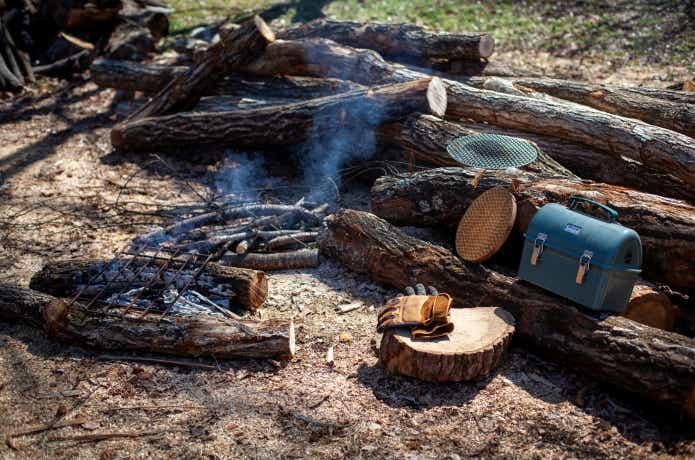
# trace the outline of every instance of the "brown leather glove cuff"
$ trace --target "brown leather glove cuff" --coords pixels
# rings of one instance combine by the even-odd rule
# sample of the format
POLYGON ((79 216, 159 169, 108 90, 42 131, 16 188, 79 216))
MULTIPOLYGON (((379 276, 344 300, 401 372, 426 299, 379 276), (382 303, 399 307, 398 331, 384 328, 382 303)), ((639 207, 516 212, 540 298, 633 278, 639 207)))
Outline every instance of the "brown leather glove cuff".
POLYGON ((445 323, 449 321, 449 315, 452 302, 452 298, 447 294, 437 294, 439 295, 429 297, 428 301, 425 305, 426 313, 422 316, 425 316, 425 320, 421 323, 426 325, 434 323, 445 323))
POLYGON ((414 340, 428 340, 445 336, 454 331, 454 324, 450 321, 445 323, 437 323, 427 326, 416 326, 411 329, 411 335, 414 340))

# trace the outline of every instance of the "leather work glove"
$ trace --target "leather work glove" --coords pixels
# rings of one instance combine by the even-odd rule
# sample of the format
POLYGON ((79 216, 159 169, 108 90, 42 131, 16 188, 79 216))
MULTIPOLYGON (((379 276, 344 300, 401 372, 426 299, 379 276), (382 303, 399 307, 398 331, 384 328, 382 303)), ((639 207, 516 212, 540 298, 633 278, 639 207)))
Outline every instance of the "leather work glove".
POLYGON ((448 294, 439 294, 436 289, 430 286, 428 287, 429 295, 423 284, 418 283, 415 288, 407 287, 405 296, 401 296, 391 300, 379 311, 377 327, 377 331, 381 332, 386 329, 402 327, 411 327, 411 334, 414 339, 430 339, 443 336, 453 331, 453 324, 449 316, 452 300, 448 294))

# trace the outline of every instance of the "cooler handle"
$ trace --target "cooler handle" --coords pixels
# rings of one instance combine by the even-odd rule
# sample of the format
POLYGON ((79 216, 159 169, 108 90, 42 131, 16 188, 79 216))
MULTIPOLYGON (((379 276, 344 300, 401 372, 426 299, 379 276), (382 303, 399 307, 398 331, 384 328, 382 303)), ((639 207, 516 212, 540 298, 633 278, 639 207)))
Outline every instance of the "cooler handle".
POLYGON ((618 218, 619 214, 617 211, 610 207, 601 203, 583 197, 577 196, 573 196, 569 198, 568 205, 568 209, 574 209, 578 203, 583 202, 590 204, 604 211, 607 217, 607 222, 612 223, 618 218))

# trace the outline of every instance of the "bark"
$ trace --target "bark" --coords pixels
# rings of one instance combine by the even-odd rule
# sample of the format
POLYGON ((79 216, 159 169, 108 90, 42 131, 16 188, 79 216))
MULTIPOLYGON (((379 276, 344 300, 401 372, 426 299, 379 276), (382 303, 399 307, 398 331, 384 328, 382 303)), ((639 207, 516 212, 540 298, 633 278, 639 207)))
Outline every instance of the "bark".
POLYGON ((304 268, 311 268, 319 266, 320 262, 319 257, 319 251, 316 249, 302 249, 300 250, 267 254, 252 253, 240 255, 228 253, 220 259, 220 263, 227 266, 242 267, 259 270, 278 270, 304 268))
POLYGON ((106 312, 87 309, 77 303, 70 305, 65 300, 15 286, 1 285, 0 290, 0 319, 13 322, 26 321, 36 326, 39 321, 51 339, 103 349, 122 351, 126 350, 196 357, 212 357, 216 359, 247 358, 265 358, 280 359, 291 358, 295 351, 294 325, 291 320, 247 321, 238 321, 212 315, 180 316, 160 320, 159 315, 151 315, 140 318, 139 312, 127 313, 121 308, 113 308, 106 312))
MULTIPOLYGON (((544 78, 511 78, 506 80, 522 93, 529 89, 553 96, 562 99, 589 106, 596 109, 630 118, 638 119, 648 123, 682 133, 695 138, 695 105, 679 102, 669 101, 639 94, 622 87, 609 85, 595 84, 589 84, 567 80, 544 78)), ((468 80, 471 85, 481 88, 485 85, 486 78, 476 78, 468 80)))
MULTIPOLYGON (((469 128, 464 124, 446 121, 431 115, 413 114, 402 122, 380 129, 378 138, 382 141, 398 145, 411 157, 428 164, 439 166, 462 166, 447 154, 447 145, 456 138, 480 132, 481 131, 469 128)), ((575 175, 545 153, 542 147, 537 161, 520 169, 534 172, 546 176, 559 176, 577 178, 575 175)))
POLYGON ((455 226, 473 199, 486 190, 495 186, 509 187, 513 179, 519 186, 515 193, 519 204, 527 201, 537 207, 550 202, 566 203, 568 198, 573 195, 584 196, 609 205, 621 214, 618 220, 622 225, 634 229, 640 236, 644 248, 643 274, 647 279, 662 282, 677 290, 692 291, 695 281, 695 207, 685 202, 600 183, 591 183, 553 178, 542 179, 527 173, 510 174, 502 173, 485 175, 476 188, 471 186, 472 171, 460 168, 439 168, 408 175, 386 176, 377 180, 372 190, 372 211, 396 225, 434 226, 439 225, 455 226))
POLYGON ((155 51, 156 41, 147 27, 127 22, 124 22, 116 27, 111 34, 104 54, 112 59, 118 59, 134 61, 138 61, 146 59, 150 53, 155 51))
POLYGON ((200 113, 196 112, 185 112, 162 117, 140 119, 127 122, 119 129, 118 147, 131 149, 176 148, 185 146, 210 144, 242 147, 282 146, 304 142, 312 135, 325 135, 339 128, 358 130, 373 129, 378 124, 403 118, 413 112, 426 112, 442 115, 446 109, 446 91, 439 78, 432 78, 353 91, 328 97, 292 103, 280 106, 262 107, 240 111, 200 113))
MULTIPOLYGON (((624 157, 657 171, 681 178, 690 189, 695 185, 695 146, 690 137, 636 120, 603 112, 576 104, 504 94, 475 88, 458 81, 447 79, 448 117, 456 119, 463 118, 486 122, 499 126, 568 140, 585 144, 619 159, 624 157)), ((313 39, 300 41, 279 41, 267 49, 263 56, 245 68, 248 72, 268 75, 281 74, 323 76, 340 76, 365 84, 408 81, 424 77, 423 73, 399 65, 386 62, 379 55, 368 50, 359 50, 335 44, 328 40, 313 39)))
POLYGON ((94 61, 90 68, 92 77, 97 85, 105 87, 129 91, 141 91, 147 93, 156 93, 169 83, 173 78, 183 74, 188 67, 159 64, 144 64, 130 61, 100 58, 94 61))
POLYGON ((234 68, 250 61, 262 53, 268 43, 274 40, 273 32, 260 17, 256 16, 215 44, 210 46, 206 51, 203 59, 195 64, 185 73, 174 79, 151 100, 134 113, 124 122, 116 126, 111 133, 112 144, 116 147, 123 146, 122 131, 127 122, 153 116, 163 115, 192 107, 196 104, 207 87, 227 68, 234 68))
POLYGON ((279 33, 279 38, 286 39, 317 38, 326 38, 345 45, 360 48, 372 49, 392 59, 419 62, 432 58, 459 59, 477 59, 490 57, 494 50, 494 38, 486 33, 438 33, 427 31, 420 27, 410 24, 393 24, 365 23, 318 19, 313 21, 286 29, 279 33))
MULTIPOLYGON (((260 78, 248 75, 230 74, 204 92, 203 96, 218 95, 231 95, 264 99, 282 98, 289 99, 309 99, 322 97, 357 89, 363 89, 362 85, 349 81, 330 78, 295 77, 288 76, 269 78, 260 78)), ((186 72, 187 66, 151 64, 109 59, 98 59, 91 65, 91 72, 95 81, 99 86, 131 91, 139 91, 147 93, 157 93, 173 78, 186 72)))
POLYGON ((527 69, 522 69, 510 66, 497 61, 477 60, 452 60, 432 65, 434 69, 455 75, 466 76, 500 76, 504 77, 539 76, 540 74, 527 69))
MULTIPOLYGON (((89 299, 103 291, 100 298, 104 299, 115 293, 141 287, 148 283, 154 289, 160 288, 177 274, 183 262, 179 259, 169 263, 162 273, 157 273, 167 259, 154 260, 144 256, 132 262, 119 274, 119 270, 129 259, 115 260, 75 259, 48 263, 31 278, 30 288, 58 297, 72 297, 84 289, 83 296, 89 299), (151 281, 157 275, 157 281, 151 281), (105 269, 103 275, 97 276, 105 269)), ((261 271, 221 266, 215 263, 208 263, 203 272, 189 287, 212 299, 217 298, 228 298, 231 304, 237 304, 246 310, 255 311, 263 304, 268 292, 268 282, 265 274, 261 271)), ((197 266, 190 265, 188 270, 182 272, 173 286, 182 289, 191 278, 197 266)))
POLYGON ((645 326, 625 318, 613 316, 601 320, 580 310, 566 301, 513 278, 487 269, 480 265, 467 264, 446 249, 408 236, 395 227, 369 213, 345 210, 329 218, 327 231, 323 233, 320 241, 322 253, 339 261, 354 271, 399 289, 417 282, 434 285, 442 292, 448 292, 454 299, 454 307, 481 306, 502 306, 516 318, 516 336, 533 349, 558 362, 623 390, 635 393, 660 405, 684 412, 695 418, 695 341, 680 335, 645 326))

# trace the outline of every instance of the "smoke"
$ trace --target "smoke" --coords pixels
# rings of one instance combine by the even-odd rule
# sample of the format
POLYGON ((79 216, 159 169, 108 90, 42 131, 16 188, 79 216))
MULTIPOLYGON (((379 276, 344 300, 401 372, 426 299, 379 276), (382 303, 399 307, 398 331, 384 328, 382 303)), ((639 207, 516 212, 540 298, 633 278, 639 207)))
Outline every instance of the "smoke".
POLYGON ((370 107, 360 101, 348 106, 337 107, 315 118, 308 139, 300 150, 300 159, 306 188, 310 190, 309 199, 313 201, 329 201, 335 197, 333 184, 339 186, 341 168, 350 163, 371 158, 374 154, 376 143, 375 127, 378 123, 380 116, 378 108, 370 107), (341 125, 336 129, 336 119, 341 120, 341 125))
POLYGON ((226 157, 215 177, 215 187, 216 195, 225 197, 225 202, 233 201, 246 202, 259 200, 262 192, 266 190, 284 185, 283 180, 271 176, 267 173, 265 159, 260 155, 251 155, 243 152, 237 153, 229 148, 225 153, 226 157))

